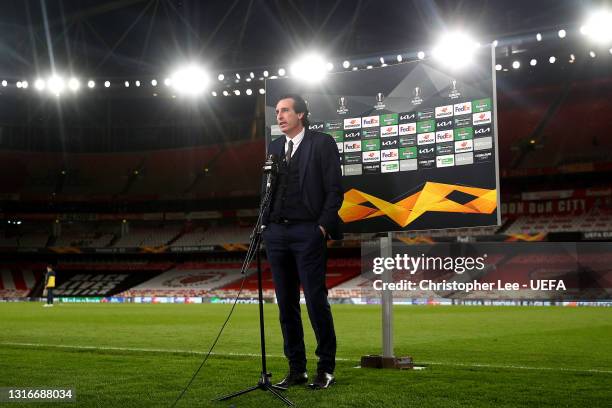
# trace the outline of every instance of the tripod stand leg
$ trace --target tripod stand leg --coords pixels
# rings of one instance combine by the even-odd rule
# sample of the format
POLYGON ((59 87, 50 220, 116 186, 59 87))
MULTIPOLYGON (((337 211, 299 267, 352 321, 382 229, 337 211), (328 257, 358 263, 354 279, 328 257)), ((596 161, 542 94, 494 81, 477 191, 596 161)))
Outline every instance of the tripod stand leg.
POLYGON ((284 402, 287 406, 294 406, 294 404, 288 399, 278 392, 274 387, 275 386, 267 385, 266 388, 269 391, 279 399, 284 402))
POLYGON ((259 383, 258 385, 230 394, 227 395, 219 398, 215 399, 215 401, 224 401, 243 394, 259 389, 260 387, 259 383))

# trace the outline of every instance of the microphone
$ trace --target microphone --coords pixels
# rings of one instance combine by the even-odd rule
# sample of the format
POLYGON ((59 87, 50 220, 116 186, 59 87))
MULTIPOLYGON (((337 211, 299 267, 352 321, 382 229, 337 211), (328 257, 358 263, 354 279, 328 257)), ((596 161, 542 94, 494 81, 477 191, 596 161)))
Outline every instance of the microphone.
POLYGON ((274 179, 278 171, 278 158, 275 154, 271 154, 267 156, 267 157, 263 167, 263 172, 266 176, 266 190, 269 191, 272 185, 274 179))

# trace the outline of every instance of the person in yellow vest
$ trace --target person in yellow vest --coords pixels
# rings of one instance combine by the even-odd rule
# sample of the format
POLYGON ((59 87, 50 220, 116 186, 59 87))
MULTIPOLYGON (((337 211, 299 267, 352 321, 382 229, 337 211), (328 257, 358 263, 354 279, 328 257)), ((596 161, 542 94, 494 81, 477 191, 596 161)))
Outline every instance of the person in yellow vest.
POLYGON ((53 297, 53 293, 56 283, 56 275, 53 269, 52 265, 47 265, 47 270, 45 278, 45 288, 43 294, 44 297, 46 291, 47 302, 43 307, 52 307, 54 299, 53 297))

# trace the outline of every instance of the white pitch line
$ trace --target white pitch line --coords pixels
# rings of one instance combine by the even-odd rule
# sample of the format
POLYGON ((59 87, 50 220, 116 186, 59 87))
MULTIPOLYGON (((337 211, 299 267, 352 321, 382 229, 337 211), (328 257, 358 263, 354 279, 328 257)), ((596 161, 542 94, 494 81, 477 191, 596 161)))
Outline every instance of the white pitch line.
MULTIPOLYGON (((80 350, 88 350, 141 352, 156 353, 179 354, 205 355, 208 353, 203 351, 176 349, 134 348, 130 347, 98 346, 66 345, 35 343, 7 342, 1 342, 0 345, 24 347, 49 348, 58 348, 80 350)), ((439 362, 427 361, 417 361, 418 364, 449 366, 502 369, 532 370, 551 371, 558 371, 588 373, 612 374, 612 370, 588 369, 578 369, 559 367, 542 367, 507 365, 500 365, 473 363, 439 362)), ((236 353, 232 352, 222 353, 215 353, 214 351, 211 355, 223 357, 261 357, 261 354, 255 353, 236 353)), ((358 360, 348 358, 336 357, 336 361, 353 361, 358 360)), ((286 358, 282 355, 267 354, 267 357, 274 358, 286 358)))
POLYGON ((422 364, 437 365, 448 366, 471 367, 482 368, 505 369, 532 370, 559 371, 573 372, 590 373, 595 373, 612 374, 612 370, 588 369, 578 369, 559 367, 538 367, 528 366, 506 365, 498 365, 475 363, 466 363, 444 362, 433 362, 419 361, 418 363, 422 364))

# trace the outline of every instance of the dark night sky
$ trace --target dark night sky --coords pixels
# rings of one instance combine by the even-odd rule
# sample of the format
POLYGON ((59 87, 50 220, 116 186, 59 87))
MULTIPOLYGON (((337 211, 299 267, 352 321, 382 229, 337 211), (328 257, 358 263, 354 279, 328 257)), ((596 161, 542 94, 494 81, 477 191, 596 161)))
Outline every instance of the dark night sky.
POLYGON ((415 49, 430 42, 447 27, 462 27, 471 31, 483 42, 502 37, 537 30, 554 29, 577 24, 593 2, 584 0, 444 1, 419 0, 413 1, 352 0, 327 1, 309 0, 242 0, 208 1, 178 0, 61 1, 26 0, 17 2, 4 2, 0 9, 0 74, 8 77, 33 76, 50 68, 51 54, 57 67, 104 77, 156 74, 180 60, 195 59, 204 62, 213 70, 256 69, 285 63, 304 48, 314 47, 339 58, 415 49), (44 9, 46 10, 48 31, 45 29, 44 9), (52 44, 52 53, 48 49, 49 39, 52 44))

